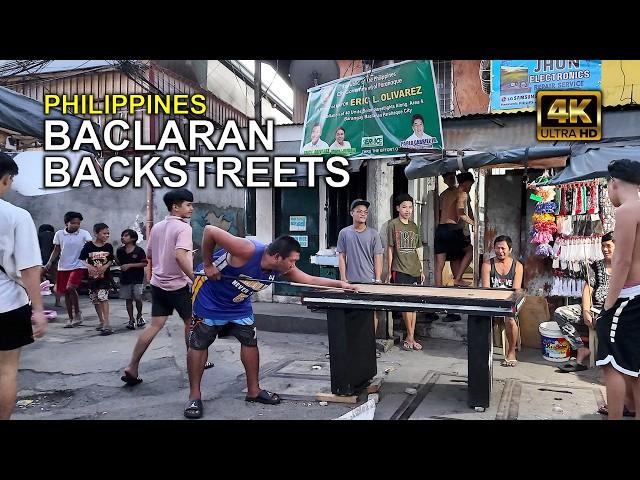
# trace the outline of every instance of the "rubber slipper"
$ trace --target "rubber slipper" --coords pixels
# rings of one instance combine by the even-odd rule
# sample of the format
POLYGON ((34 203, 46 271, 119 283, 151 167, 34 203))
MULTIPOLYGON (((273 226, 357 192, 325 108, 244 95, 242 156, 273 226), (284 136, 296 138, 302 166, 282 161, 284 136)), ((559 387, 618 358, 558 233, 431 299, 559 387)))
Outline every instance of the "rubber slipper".
POLYGON ((518 362, 517 360, 508 359, 504 359, 501 363, 500 365, 504 367, 516 367, 518 362))
MULTIPOLYGON (((623 411, 623 416, 626 417, 635 417, 636 413, 632 411, 630 411, 625 405, 623 411)), ((604 406, 599 407, 597 411, 597 413, 604 415, 608 415, 608 406, 606 405, 602 405, 604 406)))
POLYGON ((209 361, 208 361, 204 364, 204 368, 205 370, 214 367, 214 363, 209 361))
POLYGON ((253 402, 267 404, 275 405, 280 403, 281 401, 280 397, 275 393, 265 390, 261 390, 256 397, 252 397, 246 396, 245 399, 246 402, 253 402))
POLYGON ((567 363, 559 367, 558 368, 558 373, 568 373, 581 371, 588 370, 588 366, 582 364, 575 362, 577 363, 567 363))
POLYGON ((121 375, 121 380, 127 384, 127 386, 134 386, 139 384, 143 381, 142 379, 138 377, 138 378, 131 376, 128 372, 124 372, 126 373, 122 377, 121 375))
POLYGON ((184 412, 184 416, 187 418, 194 419, 201 418, 203 414, 203 404, 200 398, 194 400, 190 400, 189 405, 185 408, 184 412))
POLYGON ((413 350, 414 350, 418 351, 423 349, 423 346, 418 342, 414 342, 412 346, 413 350))
POLYGON ((461 320, 461 316, 457 314, 448 314, 442 321, 446 323, 459 321, 461 320))
POLYGON ((407 342, 408 341, 404 341, 402 344, 401 349, 405 351, 412 351, 413 349, 412 345, 407 342))

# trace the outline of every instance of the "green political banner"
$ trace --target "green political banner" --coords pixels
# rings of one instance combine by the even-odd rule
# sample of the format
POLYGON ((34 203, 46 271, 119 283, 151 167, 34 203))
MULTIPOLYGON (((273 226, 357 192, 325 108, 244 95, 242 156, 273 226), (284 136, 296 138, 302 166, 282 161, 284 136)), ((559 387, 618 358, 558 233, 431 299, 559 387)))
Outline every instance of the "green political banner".
POLYGON ((378 68, 362 74, 344 78, 315 87, 310 88, 300 153, 306 155, 333 155, 354 158, 377 158, 419 153, 426 153, 443 150, 442 130, 433 70, 432 61, 407 61, 378 68))

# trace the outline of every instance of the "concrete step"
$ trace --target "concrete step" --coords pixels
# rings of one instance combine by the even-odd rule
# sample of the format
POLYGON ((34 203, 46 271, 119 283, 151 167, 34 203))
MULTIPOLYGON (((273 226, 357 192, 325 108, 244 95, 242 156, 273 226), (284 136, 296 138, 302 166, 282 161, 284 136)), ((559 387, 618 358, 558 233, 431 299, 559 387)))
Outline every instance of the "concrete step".
POLYGON ((327 334, 326 312, 322 311, 313 312, 305 306, 297 304, 273 303, 269 302, 253 302, 253 307, 256 324, 257 329, 263 331, 312 334, 327 334))
MULTIPOLYGON (((437 320, 430 322, 425 321, 423 316, 419 314, 418 317, 415 330, 415 336, 419 338, 433 338, 450 340, 463 342, 467 342, 467 319, 466 315, 461 315, 462 319, 454 322, 444 322, 445 315, 440 313, 437 320)), ((394 332, 398 331, 404 334, 405 328, 402 319, 394 319, 394 332)))
MULTIPOLYGON (((262 302, 253 302, 253 308, 258 330, 276 332, 316 334, 327 334, 326 314, 324 310, 312 311, 305 306, 298 304, 293 304, 262 302)), ((421 338, 434 338, 451 340, 463 342, 467 341, 467 320, 464 314, 461 321, 454 322, 444 322, 445 315, 440 315, 438 320, 431 322, 426 322, 423 315, 419 315, 416 327, 416 337, 421 338)), ((402 331, 404 335, 404 325, 401 318, 396 318, 394 322, 394 333, 402 331)))

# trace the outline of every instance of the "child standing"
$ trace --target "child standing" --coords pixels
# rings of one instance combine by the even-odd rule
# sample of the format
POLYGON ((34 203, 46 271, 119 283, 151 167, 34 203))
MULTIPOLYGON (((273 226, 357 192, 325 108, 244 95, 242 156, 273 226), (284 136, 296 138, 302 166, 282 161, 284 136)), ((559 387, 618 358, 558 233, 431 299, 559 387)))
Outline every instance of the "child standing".
POLYGON ((108 294, 111 284, 110 266, 113 264, 114 258, 113 246, 107 242, 110 236, 109 227, 103 223, 96 223, 94 227, 95 240, 86 243, 80 254, 80 260, 84 262, 88 269, 89 279, 89 296, 95 307, 100 324, 95 330, 101 331, 101 335, 109 335, 113 333, 109 323, 109 313, 108 294))
MULTIPOLYGON (((392 281, 397 284, 416 285, 422 285, 425 279, 422 264, 422 245, 419 228, 412 219, 414 202, 412 197, 407 194, 401 194, 396 197, 395 206, 399 216, 391 220, 388 225, 388 267, 387 282, 392 281)), ((416 320, 416 311, 402 313, 408 335, 402 346, 403 350, 420 350, 424 347, 414 339, 414 335, 416 320)))
POLYGON ((117 263, 121 266, 120 287, 120 298, 126 299, 126 306, 129 317, 128 329, 133 330, 137 327, 142 329, 146 323, 142 315, 142 298, 144 275, 144 269, 148 264, 145 251, 140 247, 136 245, 138 238, 138 233, 131 229, 125 229, 121 235, 121 239, 123 246, 117 249, 116 254, 117 263), (133 302, 135 299, 137 313, 135 321, 133 315, 133 302))
POLYGON ((56 232, 53 239, 54 248, 45 267, 46 272, 50 271, 59 254, 59 258, 55 284, 56 292, 60 295, 64 295, 68 316, 67 328, 82 324, 83 319, 79 305, 79 298, 77 290, 86 274, 86 267, 79 259, 79 254, 86 243, 91 241, 91 234, 80 227, 83 217, 80 213, 71 211, 64 214, 65 229, 56 232))

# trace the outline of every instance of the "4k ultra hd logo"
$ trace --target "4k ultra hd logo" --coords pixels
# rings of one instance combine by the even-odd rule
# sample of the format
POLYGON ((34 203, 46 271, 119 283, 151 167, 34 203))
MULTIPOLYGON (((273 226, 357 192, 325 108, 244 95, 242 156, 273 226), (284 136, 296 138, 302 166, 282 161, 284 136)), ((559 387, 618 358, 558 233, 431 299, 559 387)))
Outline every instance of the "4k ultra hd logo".
POLYGON ((541 141, 548 141, 567 140, 594 141, 601 140, 602 135, 601 116, 601 91, 555 91, 538 91, 536 96, 537 114, 537 139, 541 141))

